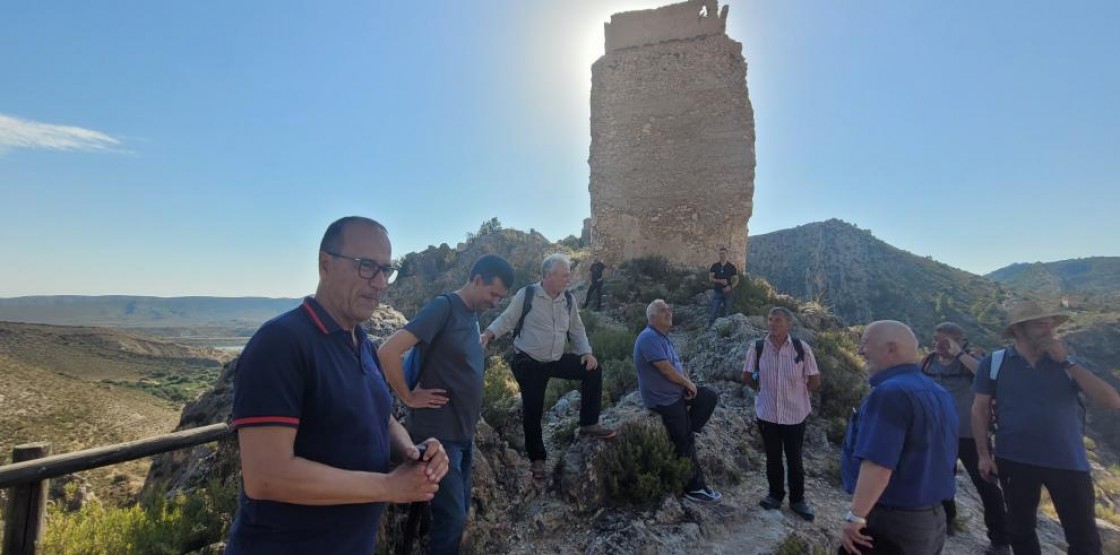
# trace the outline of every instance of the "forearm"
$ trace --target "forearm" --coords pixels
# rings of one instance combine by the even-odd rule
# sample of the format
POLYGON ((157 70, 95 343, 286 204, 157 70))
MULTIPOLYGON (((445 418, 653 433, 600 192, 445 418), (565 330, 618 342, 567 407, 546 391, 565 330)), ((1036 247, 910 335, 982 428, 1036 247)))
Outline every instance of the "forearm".
POLYGON ((662 376, 671 382, 684 388, 687 388, 691 383, 691 381, 681 373, 677 372, 675 368, 665 360, 654 362, 654 366, 662 376))
POLYGON ((1109 384, 1079 364, 1075 364, 1068 369, 1070 375, 1094 405, 1101 408, 1116 410, 1120 408, 1120 394, 1109 384))
POLYGON ((991 421, 991 404, 990 397, 977 394, 972 407, 971 416, 971 428, 976 442, 978 457, 982 459, 991 457, 988 439, 988 434, 991 421))
POLYGON ((397 395, 405 404, 410 406, 412 396, 405 377, 402 362, 403 353, 418 343, 418 339, 411 333, 403 329, 397 331, 385 341, 378 350, 378 358, 381 362, 385 377, 389 385, 397 395))
POLYGON ((858 516, 866 518, 886 488, 892 474, 891 470, 867 460, 861 462, 858 478, 852 501, 851 512, 858 516))
POLYGON ((407 452, 414 444, 407 430, 399 423, 395 417, 390 416, 388 429, 389 433, 390 453, 392 460, 398 462, 407 458, 407 452))
POLYGON ((371 472, 340 469, 293 455, 289 459, 271 460, 268 464, 256 465, 254 470, 245 468, 243 475, 246 492, 249 498, 305 505, 329 505, 386 501, 389 497, 386 483, 387 475, 371 472))
POLYGON ((958 359, 964 367, 972 373, 975 374, 976 370, 979 365, 979 361, 975 358, 970 355, 966 352, 962 352, 958 359))
POLYGON ((815 393, 820 389, 822 381, 820 374, 817 374, 809 376, 807 386, 810 393, 815 393))

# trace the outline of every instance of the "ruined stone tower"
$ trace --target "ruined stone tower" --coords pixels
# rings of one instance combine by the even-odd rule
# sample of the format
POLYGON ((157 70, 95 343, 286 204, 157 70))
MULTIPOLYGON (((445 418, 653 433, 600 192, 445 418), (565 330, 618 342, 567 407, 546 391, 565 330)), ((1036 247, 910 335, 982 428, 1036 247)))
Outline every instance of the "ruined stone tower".
POLYGON ((747 224, 752 211, 755 167, 754 120, 746 85, 746 67, 741 44, 726 36, 727 5, 717 15, 717 0, 683 2, 655 9, 614 14, 605 26, 605 54, 592 66, 590 176, 592 253, 612 265, 628 258, 659 254, 675 263, 705 268, 717 259, 718 246, 727 246, 730 260, 743 270, 747 247, 747 224))

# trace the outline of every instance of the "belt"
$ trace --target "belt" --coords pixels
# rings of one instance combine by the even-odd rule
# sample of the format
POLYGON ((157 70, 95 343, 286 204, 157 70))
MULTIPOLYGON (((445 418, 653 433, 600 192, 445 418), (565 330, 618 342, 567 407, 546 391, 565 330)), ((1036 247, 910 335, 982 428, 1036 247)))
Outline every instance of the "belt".
POLYGON ((895 506, 878 503, 872 508, 886 511, 899 512, 919 512, 932 511, 941 506, 940 503, 931 505, 916 507, 905 507, 895 506))

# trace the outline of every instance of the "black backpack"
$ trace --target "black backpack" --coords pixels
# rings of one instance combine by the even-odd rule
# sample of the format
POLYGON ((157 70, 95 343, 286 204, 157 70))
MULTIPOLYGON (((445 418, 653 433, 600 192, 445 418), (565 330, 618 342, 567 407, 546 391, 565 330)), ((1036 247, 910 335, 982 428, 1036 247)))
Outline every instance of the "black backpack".
MULTIPOLYGON (((532 301, 535 294, 535 285, 531 284, 524 287, 521 291, 524 293, 522 311, 518 321, 513 331, 512 337, 515 338, 519 336, 523 327, 526 316, 532 308, 532 301)), ((574 297, 570 291, 566 290, 564 292, 567 309, 570 315, 574 304, 574 297)))
MULTIPOLYGON (((794 362, 798 363, 803 361, 805 352, 804 347, 800 339, 791 335, 790 339, 794 347, 796 354, 794 362)), ((756 370, 759 368, 760 358, 764 348, 765 342, 765 338, 755 340, 755 366, 756 370)))

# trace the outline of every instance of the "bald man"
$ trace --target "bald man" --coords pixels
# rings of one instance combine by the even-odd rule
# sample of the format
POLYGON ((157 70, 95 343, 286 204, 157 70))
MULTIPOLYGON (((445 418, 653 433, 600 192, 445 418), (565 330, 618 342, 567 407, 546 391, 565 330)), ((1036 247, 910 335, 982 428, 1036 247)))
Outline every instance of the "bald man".
POLYGON ((940 554, 944 545, 946 526, 942 501, 955 495, 954 472, 958 449, 957 432, 959 423, 952 396, 922 373, 918 363, 918 341, 907 325, 894 321, 878 321, 868 325, 861 339, 859 353, 864 359, 872 390, 852 417, 845 438, 841 463, 841 474, 845 488, 853 497, 842 533, 842 548, 849 553, 880 552, 901 552, 910 555, 940 554))

